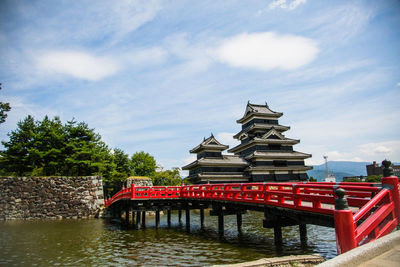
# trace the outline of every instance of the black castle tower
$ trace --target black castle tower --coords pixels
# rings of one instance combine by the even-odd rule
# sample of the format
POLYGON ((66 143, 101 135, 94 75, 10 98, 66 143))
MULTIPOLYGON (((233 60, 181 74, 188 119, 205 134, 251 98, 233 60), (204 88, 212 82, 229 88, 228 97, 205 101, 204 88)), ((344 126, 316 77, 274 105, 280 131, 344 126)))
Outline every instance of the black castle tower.
POLYGON ((222 155, 222 151, 229 147, 221 144, 212 136, 205 140, 199 145, 190 151, 192 153, 197 153, 197 160, 183 167, 182 170, 189 170, 189 178, 195 183, 204 183, 209 182, 213 183, 226 182, 265 182, 304 181, 308 179, 306 171, 312 169, 312 167, 305 166, 304 160, 312 155, 299 152, 293 150, 293 145, 298 144, 299 140, 287 138, 282 134, 291 127, 279 125, 278 120, 283 114, 278 112, 272 111, 267 104, 263 105, 257 105, 248 103, 243 117, 236 122, 242 124, 242 130, 233 137, 242 143, 227 151, 235 154, 233 155, 222 155))

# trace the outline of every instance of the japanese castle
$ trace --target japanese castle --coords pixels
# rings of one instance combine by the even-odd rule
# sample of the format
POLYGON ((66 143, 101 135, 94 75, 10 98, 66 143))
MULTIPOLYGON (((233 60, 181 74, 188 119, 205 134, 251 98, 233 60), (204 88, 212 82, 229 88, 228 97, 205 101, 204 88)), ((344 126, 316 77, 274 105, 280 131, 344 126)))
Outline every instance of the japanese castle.
POLYGON ((238 145, 228 150, 232 155, 226 155, 221 153, 229 147, 222 144, 212 135, 203 141, 189 152, 197 155, 197 159, 193 162, 181 168, 189 171, 189 179, 196 184, 210 183, 247 182, 261 182, 265 181, 272 182, 301 181, 309 180, 306 171, 313 168, 305 165, 304 160, 312 155, 293 150, 293 145, 298 144, 299 140, 285 137, 283 133, 291 128, 290 127, 281 125, 277 121, 284 113, 272 111, 267 104, 263 105, 257 105, 248 103, 244 115, 236 122, 242 125, 241 131, 232 137, 242 142, 238 145))

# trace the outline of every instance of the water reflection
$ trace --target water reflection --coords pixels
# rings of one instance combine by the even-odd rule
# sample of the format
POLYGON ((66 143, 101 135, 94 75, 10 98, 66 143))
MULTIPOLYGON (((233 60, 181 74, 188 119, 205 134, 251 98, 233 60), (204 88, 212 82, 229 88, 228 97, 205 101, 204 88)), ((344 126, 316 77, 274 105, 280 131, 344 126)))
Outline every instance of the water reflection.
POLYGON ((199 229, 200 222, 198 214, 192 214, 191 219, 191 230, 188 234, 183 227, 179 226, 176 212, 172 214, 172 227, 167 229, 166 215, 161 217, 161 228, 155 229, 154 217, 147 217, 147 229, 134 230, 122 228, 105 220, 73 220, 51 221, 47 220, 31 221, 12 221, 0 222, 0 265, 14 266, 27 265, 37 266, 60 265, 67 265, 71 266, 84 265, 119 266, 123 265, 136 266, 205 266, 215 264, 224 264, 255 260, 261 258, 288 255, 318 253, 326 258, 330 258, 336 255, 334 229, 308 225, 308 240, 306 245, 300 242, 298 227, 283 227, 283 245, 278 249, 274 244, 273 230, 262 228, 262 213, 251 212, 243 216, 243 229, 242 234, 238 235, 235 216, 226 216, 224 237, 219 239, 217 229, 217 217, 206 216, 205 223, 205 229, 199 229))

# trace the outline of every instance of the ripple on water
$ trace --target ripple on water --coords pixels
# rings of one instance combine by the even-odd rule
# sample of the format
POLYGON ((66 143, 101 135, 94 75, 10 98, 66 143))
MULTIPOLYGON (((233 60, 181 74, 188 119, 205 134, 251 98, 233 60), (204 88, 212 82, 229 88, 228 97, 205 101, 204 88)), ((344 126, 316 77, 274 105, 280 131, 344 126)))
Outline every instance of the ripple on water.
POLYGON ((215 264, 225 264, 281 255, 308 253, 320 253, 325 257, 330 258, 336 255, 335 238, 333 229, 308 225, 308 243, 304 247, 299 240, 298 227, 285 227, 283 231, 284 244, 281 249, 274 246, 273 230, 261 228, 263 213, 250 213, 243 215, 243 234, 238 236, 235 216, 225 216, 225 227, 224 238, 219 239, 217 228, 217 218, 206 216, 206 226, 204 230, 200 229, 199 215, 195 214, 191 217, 191 230, 189 234, 176 223, 177 219, 176 213, 172 214, 172 229, 166 229, 166 216, 162 217, 161 229, 155 229, 151 222, 146 230, 125 230, 116 225, 100 220, 24 221, 14 221, 0 222, 0 265, 13 266, 29 265, 34 266, 58 265, 67 266, 89 265, 110 266, 204 266, 215 264))

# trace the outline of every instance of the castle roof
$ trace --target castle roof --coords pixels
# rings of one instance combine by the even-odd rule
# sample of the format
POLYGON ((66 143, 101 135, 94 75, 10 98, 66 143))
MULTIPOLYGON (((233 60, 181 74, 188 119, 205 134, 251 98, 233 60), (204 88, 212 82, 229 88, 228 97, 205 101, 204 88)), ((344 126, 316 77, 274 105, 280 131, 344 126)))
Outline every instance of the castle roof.
POLYGON ((195 168, 193 167, 202 166, 225 166, 223 167, 230 166, 246 166, 248 165, 247 161, 242 158, 238 156, 232 155, 223 155, 222 158, 201 158, 183 167, 182 166, 182 170, 189 170, 195 168))
POLYGON ((233 138, 239 139, 239 138, 242 134, 252 132, 250 131, 263 130, 267 130, 272 128, 272 127, 281 132, 283 132, 289 130, 290 128, 289 126, 277 125, 273 124, 255 123, 254 123, 242 130, 238 133, 233 136, 233 138))
POLYGON ((277 118, 282 117, 283 113, 272 111, 269 107, 267 103, 264 105, 260 105, 252 104, 248 101, 245 112, 242 118, 236 121, 239 123, 242 123, 254 116, 268 117, 277 118))
POLYGON ((228 150, 228 152, 235 153, 242 151, 242 150, 255 144, 282 144, 291 145, 298 144, 300 141, 296 139, 291 139, 284 136, 278 131, 273 127, 269 130, 269 131, 262 136, 260 137, 256 137, 251 140, 247 142, 243 142, 235 147, 228 150))
POLYGON ((266 159, 271 160, 271 159, 275 160, 288 159, 304 159, 309 158, 313 155, 295 151, 278 151, 280 152, 274 151, 273 152, 267 151, 256 151, 246 157, 247 161, 253 158, 260 159, 266 159))
POLYGON ((228 148, 229 148, 229 146, 221 144, 221 143, 217 141, 213 135, 212 133, 211 136, 206 139, 205 139, 197 146, 191 150, 190 149, 190 153, 199 153, 199 152, 207 150, 208 151, 222 151, 228 148))

